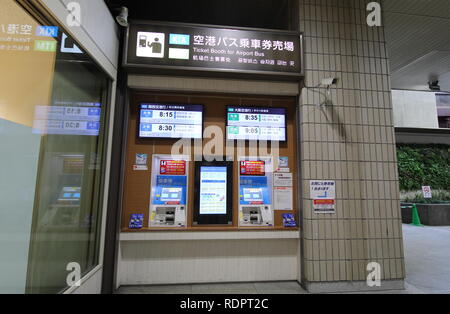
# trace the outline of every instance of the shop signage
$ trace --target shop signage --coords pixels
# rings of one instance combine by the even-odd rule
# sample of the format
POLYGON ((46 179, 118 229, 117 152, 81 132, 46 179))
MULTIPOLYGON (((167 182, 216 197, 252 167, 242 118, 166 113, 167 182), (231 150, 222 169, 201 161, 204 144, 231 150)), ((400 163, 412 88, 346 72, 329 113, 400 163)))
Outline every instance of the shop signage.
POLYGON ((140 70, 151 69, 154 74, 156 68, 159 72, 170 71, 205 71, 236 75, 248 74, 261 75, 274 75, 286 78, 297 79, 303 76, 302 67, 302 36, 299 32, 281 31, 272 31, 249 29, 233 29, 210 26, 183 24, 172 24, 139 22, 131 24, 128 30, 124 64, 126 68, 140 70))

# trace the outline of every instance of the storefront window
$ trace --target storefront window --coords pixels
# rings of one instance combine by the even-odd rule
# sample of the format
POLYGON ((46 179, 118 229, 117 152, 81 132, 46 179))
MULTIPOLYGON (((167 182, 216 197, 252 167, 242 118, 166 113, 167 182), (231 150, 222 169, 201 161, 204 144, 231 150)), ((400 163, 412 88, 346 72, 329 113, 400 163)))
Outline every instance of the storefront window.
POLYGON ((1 0, 0 21, 0 249, 0 293, 58 293, 67 288, 67 278, 70 272, 78 268, 66 269, 68 265, 79 265, 81 276, 98 265, 100 230, 102 214, 102 191, 103 185, 105 128, 109 80, 84 51, 60 27, 47 25, 28 13, 13 0, 1 0))

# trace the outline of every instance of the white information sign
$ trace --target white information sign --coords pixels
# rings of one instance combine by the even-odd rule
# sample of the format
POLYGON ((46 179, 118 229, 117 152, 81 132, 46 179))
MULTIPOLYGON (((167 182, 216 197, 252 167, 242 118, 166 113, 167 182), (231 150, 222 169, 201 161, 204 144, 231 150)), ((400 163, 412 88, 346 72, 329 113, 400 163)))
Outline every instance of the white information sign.
POLYGON ((429 186, 422 186, 423 197, 427 199, 433 198, 432 197, 431 187, 429 186))
POLYGON ((276 187, 292 187, 293 185, 293 178, 292 173, 274 173, 273 176, 273 186, 276 187))
POLYGON ((335 200, 336 196, 335 187, 335 181, 321 180, 310 180, 310 197, 313 201, 313 208, 315 213, 335 213, 335 200))
POLYGON ((293 191, 292 187, 274 187, 273 191, 274 193, 274 210, 292 210, 293 208, 293 191))

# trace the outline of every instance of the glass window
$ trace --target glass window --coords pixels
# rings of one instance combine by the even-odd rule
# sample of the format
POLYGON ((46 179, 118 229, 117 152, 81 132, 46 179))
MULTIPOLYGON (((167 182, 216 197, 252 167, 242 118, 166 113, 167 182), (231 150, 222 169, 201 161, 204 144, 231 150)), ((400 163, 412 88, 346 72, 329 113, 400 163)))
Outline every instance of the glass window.
POLYGON ((450 94, 436 94, 437 104, 438 120, 440 129, 441 128, 450 128, 450 94))
POLYGON ((0 293, 58 293, 67 288, 66 278, 71 273, 65 269, 69 263, 78 263, 82 276, 98 264, 100 231, 101 227, 105 137, 108 90, 110 81, 83 50, 67 35, 61 27, 45 25, 37 18, 30 15, 13 0, 1 0, 0 23, 0 234, 0 293))

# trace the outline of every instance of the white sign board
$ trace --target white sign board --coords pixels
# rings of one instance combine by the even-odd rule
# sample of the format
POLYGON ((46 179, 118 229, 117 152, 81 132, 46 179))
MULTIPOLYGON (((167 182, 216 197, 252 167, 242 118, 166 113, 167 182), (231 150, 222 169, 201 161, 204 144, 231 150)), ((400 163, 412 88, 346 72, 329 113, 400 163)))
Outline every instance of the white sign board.
POLYGON ((291 187, 274 187, 273 194, 274 192, 274 210, 292 210, 293 208, 293 188, 291 187))
POLYGON ((292 187, 293 185, 293 178, 292 173, 274 173, 273 176, 273 186, 276 187, 292 187))
POLYGON ((335 213, 335 200, 336 196, 335 187, 335 181, 321 180, 310 180, 310 197, 313 202, 313 208, 315 213, 335 213))
POLYGON ((431 187, 429 186, 422 186, 423 197, 427 199, 433 198, 432 197, 431 187))

